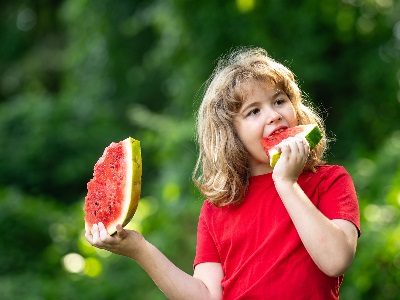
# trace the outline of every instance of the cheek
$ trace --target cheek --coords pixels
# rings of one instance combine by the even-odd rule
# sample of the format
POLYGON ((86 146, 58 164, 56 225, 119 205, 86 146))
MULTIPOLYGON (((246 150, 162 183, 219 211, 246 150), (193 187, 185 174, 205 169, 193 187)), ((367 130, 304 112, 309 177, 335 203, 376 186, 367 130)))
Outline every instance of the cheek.
POLYGON ((236 135, 236 139, 243 143, 244 145, 245 141, 245 136, 244 131, 240 123, 234 123, 234 132, 235 130, 234 134, 236 135))
POLYGON ((294 114, 293 122, 293 126, 295 126, 299 125, 299 122, 296 114, 294 114))
POLYGON ((289 112, 288 113, 288 117, 287 121, 288 120, 290 124, 290 127, 293 127, 298 125, 298 120, 296 112, 293 106, 291 106, 291 108, 289 112))
POLYGON ((243 143, 246 147, 247 141, 249 138, 249 127, 244 125, 243 123, 236 123, 234 127, 237 137, 242 143, 242 145, 243 143))
POLYGON ((237 138, 242 144, 246 145, 248 136, 247 135, 245 131, 245 130, 242 129, 244 128, 236 128, 236 132, 237 138))

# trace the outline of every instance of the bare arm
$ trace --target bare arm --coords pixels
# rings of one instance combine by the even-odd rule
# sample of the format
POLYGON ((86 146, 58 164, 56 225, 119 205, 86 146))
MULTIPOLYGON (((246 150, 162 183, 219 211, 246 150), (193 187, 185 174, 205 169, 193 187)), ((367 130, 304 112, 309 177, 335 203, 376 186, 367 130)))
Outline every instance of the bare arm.
POLYGON ((350 266, 355 255, 358 235, 355 225, 348 221, 339 219, 335 220, 331 220, 324 216, 313 204, 297 183, 297 179, 302 170, 309 152, 309 148, 307 142, 303 139, 288 139, 288 141, 283 143, 280 147, 282 154, 273 172, 274 183, 279 194, 294 224, 305 247, 313 260, 320 269, 328 276, 338 276, 343 274, 350 266))
POLYGON ((120 225, 117 226, 117 235, 111 236, 108 234, 103 224, 99 223, 99 225, 93 225, 92 233, 86 228, 86 238, 90 244, 99 248, 105 249, 114 253, 132 258, 145 270, 164 294, 170 299, 222 299, 222 290, 220 282, 223 276, 221 265, 208 263, 198 265, 195 270, 194 276, 189 275, 178 268, 154 246, 145 240, 141 234, 135 231, 122 229, 120 225))

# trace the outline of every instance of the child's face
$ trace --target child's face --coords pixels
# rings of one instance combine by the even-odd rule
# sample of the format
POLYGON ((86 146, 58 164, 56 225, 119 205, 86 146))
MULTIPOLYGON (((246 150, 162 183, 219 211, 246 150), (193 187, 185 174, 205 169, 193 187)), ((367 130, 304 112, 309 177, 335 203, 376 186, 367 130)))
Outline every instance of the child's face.
POLYGON ((252 80, 242 85, 243 89, 244 99, 242 106, 234 120, 234 125, 240 139, 250 154, 249 161, 252 175, 257 175, 266 173, 271 171, 267 157, 261 143, 262 138, 268 136, 276 130, 292 127, 298 125, 298 122, 295 110, 288 96, 279 88, 267 81, 262 81, 252 80))

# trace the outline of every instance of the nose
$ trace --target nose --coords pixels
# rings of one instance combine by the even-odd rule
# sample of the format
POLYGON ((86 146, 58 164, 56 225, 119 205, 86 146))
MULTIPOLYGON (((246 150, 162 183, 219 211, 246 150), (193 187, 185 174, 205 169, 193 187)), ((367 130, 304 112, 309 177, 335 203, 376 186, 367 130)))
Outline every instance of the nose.
POLYGON ((282 117, 276 110, 272 109, 267 112, 266 123, 268 124, 272 124, 278 121, 282 120, 282 117))

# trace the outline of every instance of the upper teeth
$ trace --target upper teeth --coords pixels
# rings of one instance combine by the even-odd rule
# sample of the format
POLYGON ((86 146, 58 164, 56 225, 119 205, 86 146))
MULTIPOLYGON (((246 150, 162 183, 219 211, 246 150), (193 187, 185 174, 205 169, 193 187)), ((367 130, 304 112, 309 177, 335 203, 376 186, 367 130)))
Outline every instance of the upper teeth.
POLYGON ((282 127, 281 129, 274 131, 273 134, 278 133, 280 133, 284 131, 284 130, 282 127))

